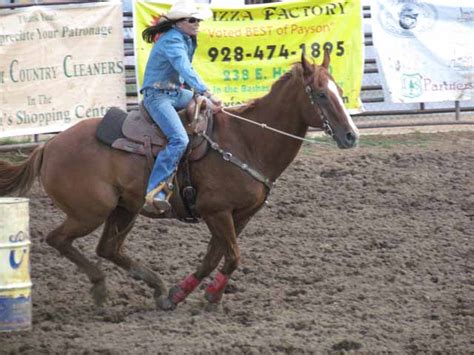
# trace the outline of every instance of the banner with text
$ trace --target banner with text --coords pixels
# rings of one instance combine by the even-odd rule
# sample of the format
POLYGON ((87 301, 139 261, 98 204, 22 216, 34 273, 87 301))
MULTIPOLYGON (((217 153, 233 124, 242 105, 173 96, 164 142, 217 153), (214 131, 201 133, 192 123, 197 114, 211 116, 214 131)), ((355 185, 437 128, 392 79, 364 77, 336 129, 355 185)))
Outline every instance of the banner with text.
POLYGON ((103 116, 109 107, 116 106, 126 109, 125 84, 125 70, 123 62, 123 40, 122 9, 120 3, 96 3, 92 4, 61 5, 38 7, 34 6, 20 9, 0 10, 0 137, 23 135, 62 131, 81 120, 103 116))
POLYGON ((373 5, 373 35, 385 81, 385 91, 394 103, 428 102, 441 101, 468 100, 474 99, 474 3, 470 0, 455 0, 448 2, 440 0, 426 0, 422 2, 407 0, 377 0, 373 5))
MULTIPOLYGON (((201 23, 198 38, 198 46, 193 63, 193 66, 214 93, 222 99, 225 105, 236 105, 264 95, 269 91, 271 84, 289 69, 293 63, 300 61, 302 50, 306 53, 307 58, 318 64, 322 62, 324 47, 331 50, 331 72, 344 92, 343 98, 348 108, 360 109, 361 105, 359 99, 363 68, 362 22, 360 0, 348 1, 308 0, 285 3, 276 3, 246 6, 242 8, 212 8, 214 17, 201 23)), ((169 10, 170 5, 152 2, 136 1, 134 7, 135 49, 138 88, 140 89, 148 56, 152 46, 143 41, 141 34, 144 29, 169 10)))

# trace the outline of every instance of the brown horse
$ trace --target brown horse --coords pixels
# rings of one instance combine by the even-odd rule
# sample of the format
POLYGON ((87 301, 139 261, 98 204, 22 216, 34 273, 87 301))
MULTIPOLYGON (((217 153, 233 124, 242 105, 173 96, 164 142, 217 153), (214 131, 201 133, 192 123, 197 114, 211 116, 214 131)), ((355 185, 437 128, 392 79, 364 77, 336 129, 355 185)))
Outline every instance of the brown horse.
MULTIPOLYGON (((159 275, 135 261, 123 252, 122 246, 143 206, 148 174, 146 159, 142 156, 112 149, 97 140, 95 134, 100 119, 86 120, 59 134, 42 146, 37 148, 23 164, 15 165, 0 161, 0 196, 17 192, 22 195, 30 189, 36 176, 40 177, 43 186, 48 195, 67 216, 64 222, 47 235, 46 241, 86 273, 93 285, 91 291, 97 305, 102 305, 106 298, 105 276, 101 270, 73 246, 74 239, 88 235, 105 222, 104 229, 96 250, 98 255, 111 261, 128 271, 134 278, 141 279, 154 289, 157 305, 163 309, 174 309, 205 277, 209 276, 224 257, 224 264, 204 293, 209 303, 217 303, 221 298, 228 279, 239 264, 240 255, 237 238, 251 218, 263 206, 272 184, 293 161, 303 141, 265 128, 270 127, 297 137, 304 137, 309 126, 322 128, 332 135, 340 148, 350 148, 357 145, 358 132, 341 100, 341 91, 328 71, 330 53, 326 52, 321 66, 311 64, 302 57, 301 62, 293 65, 292 69, 273 84, 268 94, 241 107, 228 109, 232 114, 253 121, 256 125, 221 112, 216 115, 211 139, 218 144, 201 160, 191 163, 191 181, 197 192, 196 210, 208 226, 211 234, 206 255, 198 269, 168 291, 159 275)), ((179 211, 178 194, 174 194, 172 204, 179 211)))

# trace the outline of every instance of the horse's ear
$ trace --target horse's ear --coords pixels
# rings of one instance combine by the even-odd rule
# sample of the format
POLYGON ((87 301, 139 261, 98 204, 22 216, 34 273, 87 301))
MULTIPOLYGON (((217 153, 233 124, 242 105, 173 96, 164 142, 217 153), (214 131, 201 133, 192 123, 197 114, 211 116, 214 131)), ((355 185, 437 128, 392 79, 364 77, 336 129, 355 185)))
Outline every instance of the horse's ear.
POLYGON ((313 72, 313 65, 310 64, 306 59, 305 55, 305 51, 303 50, 301 57, 301 62, 304 76, 306 77, 312 74, 313 72))
POLYGON ((330 51, 328 47, 324 48, 324 57, 322 65, 325 69, 327 69, 329 68, 330 60, 330 51))

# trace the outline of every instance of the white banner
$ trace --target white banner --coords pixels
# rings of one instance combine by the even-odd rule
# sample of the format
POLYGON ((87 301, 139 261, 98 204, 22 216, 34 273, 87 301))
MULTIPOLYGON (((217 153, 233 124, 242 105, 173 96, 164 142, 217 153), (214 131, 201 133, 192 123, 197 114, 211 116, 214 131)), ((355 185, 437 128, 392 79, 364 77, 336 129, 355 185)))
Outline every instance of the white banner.
POLYGON ((61 131, 84 119, 102 117, 110 106, 116 106, 126 109, 125 82, 125 68, 123 62, 123 31, 121 2, 99 3, 49 6, 34 6, 20 9, 0 11, 0 137, 23 135, 61 131))
POLYGON ((372 8, 372 26, 374 43, 385 81, 384 89, 394 103, 470 100, 474 99, 474 2, 470 0, 428 0, 424 1, 412 0, 374 0, 372 8))

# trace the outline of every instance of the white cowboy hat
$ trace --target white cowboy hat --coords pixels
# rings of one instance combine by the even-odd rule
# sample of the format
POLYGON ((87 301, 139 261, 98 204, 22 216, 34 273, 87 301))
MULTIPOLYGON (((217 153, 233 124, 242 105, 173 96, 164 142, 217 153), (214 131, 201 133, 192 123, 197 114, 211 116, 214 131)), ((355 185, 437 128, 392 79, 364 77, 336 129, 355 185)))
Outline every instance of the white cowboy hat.
POLYGON ((176 20, 184 18, 189 18, 193 17, 202 20, 212 17, 212 12, 209 8, 205 7, 198 8, 194 0, 177 0, 172 6, 169 12, 167 14, 163 15, 170 20, 176 20))

